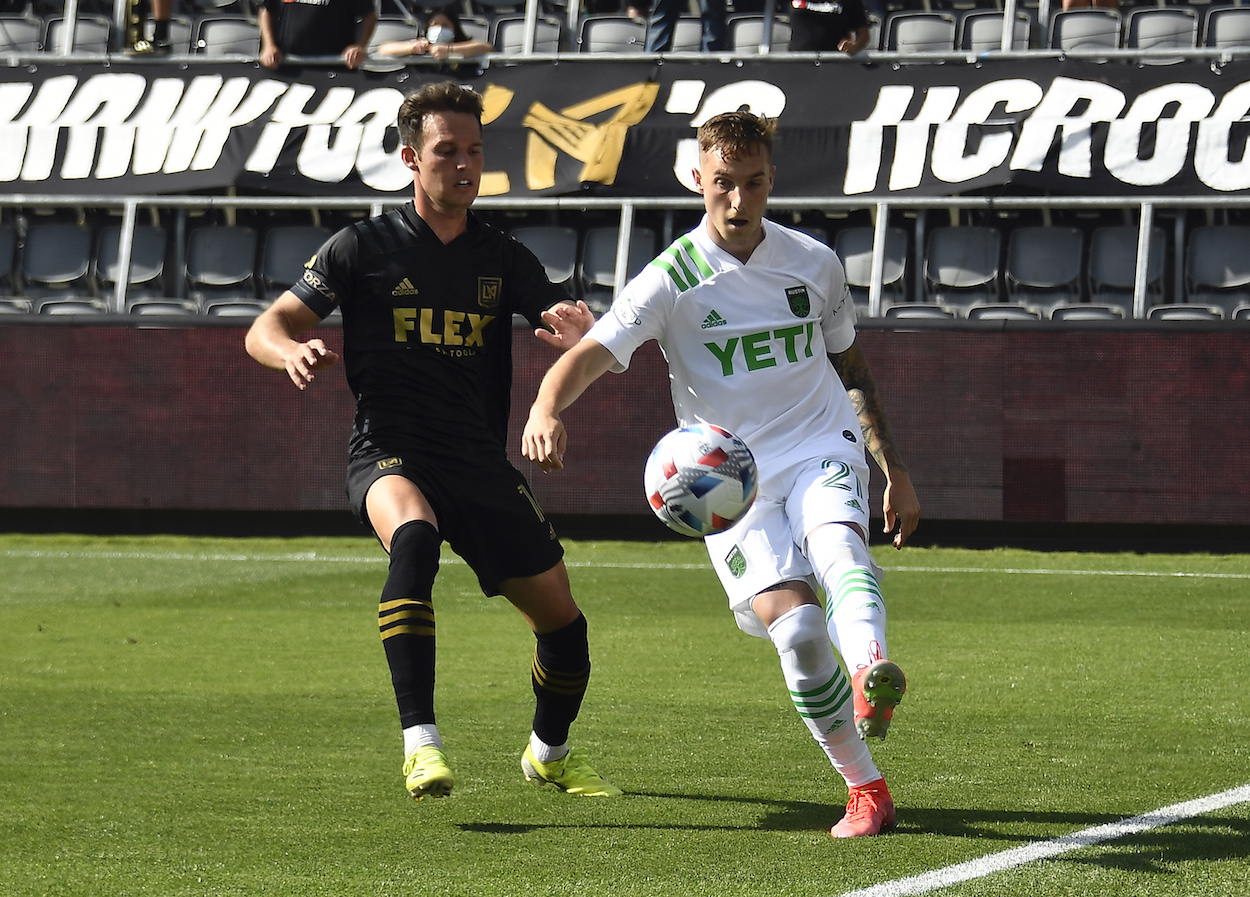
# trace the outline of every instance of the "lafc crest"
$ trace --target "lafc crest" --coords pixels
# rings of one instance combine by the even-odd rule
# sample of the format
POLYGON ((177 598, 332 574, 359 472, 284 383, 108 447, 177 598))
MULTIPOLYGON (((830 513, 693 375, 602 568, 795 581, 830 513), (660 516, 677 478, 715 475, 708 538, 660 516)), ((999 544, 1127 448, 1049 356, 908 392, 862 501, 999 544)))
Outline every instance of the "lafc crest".
POLYGON ((478 285, 477 298, 479 306, 486 309, 495 309, 500 305, 502 289, 502 278, 496 277, 478 277, 478 285))

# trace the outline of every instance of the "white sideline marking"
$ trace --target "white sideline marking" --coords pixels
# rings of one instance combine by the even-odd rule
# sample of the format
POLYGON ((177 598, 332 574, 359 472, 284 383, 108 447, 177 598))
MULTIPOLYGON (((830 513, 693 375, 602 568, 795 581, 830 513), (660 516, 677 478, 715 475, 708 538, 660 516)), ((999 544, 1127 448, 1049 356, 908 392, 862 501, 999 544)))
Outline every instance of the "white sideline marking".
POLYGON ((1250 784, 1223 792, 1170 806, 1116 822, 1093 827, 1044 842, 1037 842, 921 874, 845 893, 840 897, 901 897, 921 894, 1090 846, 1106 841, 1143 832, 1242 803, 1250 802, 1250 784))
MULTIPOLYGON (((368 557, 323 555, 314 551, 269 555, 229 554, 200 554, 173 552, 96 551, 0 550, 0 558, 62 558, 140 560, 265 562, 311 562, 358 564, 385 564, 387 560, 384 554, 368 557)), ((1024 568, 934 567, 924 566, 883 566, 885 572, 914 573, 1010 574, 1025 574, 1067 576, 1116 576, 1250 580, 1250 573, 1227 573, 1160 571, 1124 571, 1077 569, 1024 568)), ((706 563, 672 563, 572 561, 566 558, 566 566, 573 568, 684 570, 711 570, 706 563)), ((462 564, 462 559, 444 556, 441 563, 462 564)))

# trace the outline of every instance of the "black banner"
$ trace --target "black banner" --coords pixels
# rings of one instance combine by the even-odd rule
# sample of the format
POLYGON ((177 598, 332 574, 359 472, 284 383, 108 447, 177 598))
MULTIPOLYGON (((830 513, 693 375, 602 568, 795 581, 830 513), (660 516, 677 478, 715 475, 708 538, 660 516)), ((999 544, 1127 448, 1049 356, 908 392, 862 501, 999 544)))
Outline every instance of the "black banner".
MULTIPOLYGON (((998 188, 1071 195, 1226 194, 1250 190, 1250 160, 1246 156, 1250 87, 1238 64, 1222 69, 1201 60, 1153 66, 1056 60, 900 65, 838 61, 824 64, 755 59, 680 62, 643 59, 598 63, 584 58, 489 67, 460 77, 486 97, 486 196, 688 196, 692 190, 696 127, 710 115, 744 106, 779 118, 776 196, 857 197, 944 195, 998 188)), ((367 73, 323 68, 270 72, 251 64, 198 62, 194 65, 114 63, 106 67, 49 63, 0 71, 0 193, 131 194, 178 193, 227 187, 289 195, 395 195, 409 192, 412 177, 399 161, 395 115, 403 96, 424 82, 448 77, 423 68, 367 73)))

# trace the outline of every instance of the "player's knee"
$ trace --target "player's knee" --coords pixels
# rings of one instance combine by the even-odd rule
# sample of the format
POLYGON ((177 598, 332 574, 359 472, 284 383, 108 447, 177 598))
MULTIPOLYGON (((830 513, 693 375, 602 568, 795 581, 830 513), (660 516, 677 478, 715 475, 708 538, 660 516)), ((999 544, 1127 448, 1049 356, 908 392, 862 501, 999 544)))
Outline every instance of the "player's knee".
POLYGON ((769 635, 779 655, 793 654, 801 669, 807 668, 820 663, 831 650, 823 613, 819 605, 805 604, 787 612, 773 622, 768 628, 769 635))
POLYGON ((438 568, 440 556, 441 535, 433 525, 423 520, 411 520, 399 526, 392 535, 388 578, 384 590, 384 596, 407 597, 430 593, 438 568))
POLYGON ((872 570, 875 566, 865 540, 856 529, 848 524, 830 523, 821 526, 811 532, 807 538, 808 555, 814 564, 826 571, 853 566, 865 567, 872 570))

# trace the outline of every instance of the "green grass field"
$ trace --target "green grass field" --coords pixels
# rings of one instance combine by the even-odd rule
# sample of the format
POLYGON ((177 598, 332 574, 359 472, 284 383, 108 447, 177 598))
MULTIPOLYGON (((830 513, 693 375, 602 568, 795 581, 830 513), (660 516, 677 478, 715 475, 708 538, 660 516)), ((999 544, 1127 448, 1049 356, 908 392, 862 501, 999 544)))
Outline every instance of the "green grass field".
MULTIPOLYGON (((835 843, 826 830, 840 815, 845 792, 788 702, 771 645, 738 633, 699 543, 567 542, 574 590, 590 621, 595 675, 573 738, 628 795, 619 800, 579 799, 525 784, 518 763, 533 711, 528 672, 533 639, 506 602, 482 597, 467 567, 446 563, 437 588, 440 723, 458 782, 450 799, 412 803, 402 789, 400 737, 375 621, 385 564, 368 539, 256 540, 7 536, 0 546, 0 895, 401 895, 835 897, 1250 784, 1250 556, 1087 554, 880 548, 893 657, 907 670, 911 687, 888 741, 873 749, 899 806, 899 830, 886 837, 835 843)), ((930 892, 943 897, 1097 895, 1240 897, 1250 894, 1250 803, 1239 804, 930 892)))

